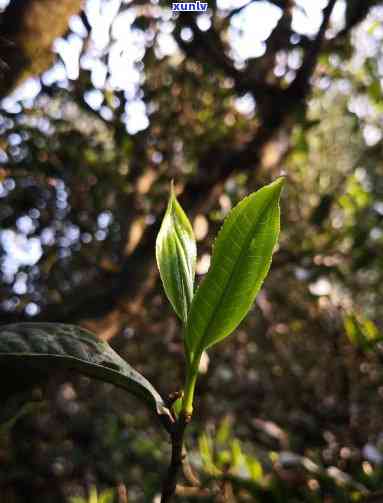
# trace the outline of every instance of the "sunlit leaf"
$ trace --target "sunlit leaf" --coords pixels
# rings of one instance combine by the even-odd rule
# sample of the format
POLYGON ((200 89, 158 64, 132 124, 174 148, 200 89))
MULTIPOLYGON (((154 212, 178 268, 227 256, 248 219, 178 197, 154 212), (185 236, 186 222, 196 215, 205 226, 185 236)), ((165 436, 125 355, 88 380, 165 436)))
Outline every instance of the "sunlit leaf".
POLYGON ((12 387, 12 381, 22 375, 22 386, 26 386, 28 382, 42 382, 45 378, 60 370, 73 370, 85 375, 110 383, 125 389, 146 402, 150 408, 160 415, 170 413, 164 405, 162 398, 149 382, 126 362, 105 342, 99 340, 90 332, 77 326, 54 323, 19 323, 0 327, 0 372, 2 380, 2 387, 7 386, 7 379, 12 387))
POLYGON ((221 472, 216 466, 214 460, 213 443, 211 438, 206 434, 202 434, 198 440, 199 452, 205 471, 210 474, 214 476, 219 476, 221 472))
POLYGON ((70 498, 70 503, 112 503, 115 499, 115 491, 112 489, 107 489, 99 494, 96 487, 92 486, 89 493, 89 498, 85 498, 77 496, 70 498))
POLYGON ((185 324, 193 296, 193 288, 195 272, 196 252, 196 245, 192 227, 182 208, 175 197, 173 186, 172 186, 168 205, 156 242, 156 256, 157 262, 165 292, 176 313, 185 324))
POLYGON ((231 421, 229 416, 226 416, 221 422, 216 434, 216 441, 218 445, 222 445, 226 444, 230 437, 232 432, 232 428, 231 421))
POLYGON ((344 321, 344 328, 347 336, 351 343, 357 347, 366 351, 371 350, 379 343, 382 341, 382 337, 378 328, 374 322, 362 316, 352 313, 345 316, 344 321))
POLYGON ((248 470, 250 478, 254 481, 259 482, 261 482, 263 478, 263 469, 261 464, 256 458, 249 456, 245 456, 245 460, 246 466, 248 470))
POLYGON ((242 450, 241 445, 238 439, 233 439, 231 443, 231 463, 233 468, 238 468, 240 465, 244 456, 242 452, 242 450))
POLYGON ((185 340, 189 361, 193 366, 197 366, 202 351, 228 336, 238 325, 248 312, 270 267, 272 255, 279 234, 280 222, 279 200, 284 178, 279 179, 247 197, 233 209, 225 221, 214 246, 211 267, 194 297, 187 324, 185 340))

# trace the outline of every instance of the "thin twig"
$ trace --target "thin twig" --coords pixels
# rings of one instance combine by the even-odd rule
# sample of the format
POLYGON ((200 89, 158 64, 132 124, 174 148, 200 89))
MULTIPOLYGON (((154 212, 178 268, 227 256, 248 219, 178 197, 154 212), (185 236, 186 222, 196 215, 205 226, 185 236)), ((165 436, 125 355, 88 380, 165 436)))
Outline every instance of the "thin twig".
POLYGON ((303 60, 303 62, 288 90, 291 95, 296 95, 302 100, 306 97, 310 86, 310 80, 315 69, 325 35, 327 29, 329 24, 330 18, 337 0, 330 0, 323 11, 323 19, 319 30, 311 45, 307 50, 303 60))
POLYGON ((182 462, 183 473, 185 478, 190 484, 196 488, 201 486, 201 483, 198 477, 193 470, 188 459, 187 452, 185 446, 183 448, 183 464, 182 462))
POLYGON ((190 421, 190 416, 181 413, 170 434, 171 442, 172 446, 171 459, 167 474, 163 484, 161 499, 161 503, 167 503, 171 501, 176 491, 177 481, 183 465, 184 453, 184 436, 187 425, 190 421))
POLYGON ((199 499, 202 498, 211 498, 211 497, 213 493, 208 489, 197 487, 182 486, 177 484, 176 489, 176 495, 182 497, 195 497, 199 499))

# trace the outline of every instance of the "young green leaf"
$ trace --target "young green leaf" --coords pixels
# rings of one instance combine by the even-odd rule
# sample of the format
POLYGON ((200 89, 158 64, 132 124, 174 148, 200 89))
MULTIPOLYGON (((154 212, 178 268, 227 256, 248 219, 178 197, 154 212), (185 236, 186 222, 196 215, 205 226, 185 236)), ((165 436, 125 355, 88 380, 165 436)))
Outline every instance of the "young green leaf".
POLYGON ((232 210, 222 226, 215 243, 210 269, 194 297, 188 319, 186 330, 185 341, 189 362, 193 368, 197 367, 200 356, 204 350, 228 336, 238 325, 248 312, 270 267, 272 254, 279 234, 280 222, 279 200, 284 178, 279 178, 271 184, 250 195, 243 200, 232 210))
POLYGON ((171 186, 171 192, 167 209, 156 242, 156 256, 158 267, 163 284, 165 292, 176 313, 185 324, 193 297, 193 289, 195 272, 196 252, 196 245, 192 227, 187 217, 175 196, 173 186, 171 186))
POLYGON ((99 340, 91 332, 76 326, 57 323, 19 323, 0 327, 0 362, 1 388, 6 393, 7 379, 11 388, 20 377, 20 389, 27 388, 28 382, 41 384, 52 373, 62 370, 74 370, 80 373, 115 385, 125 389, 146 402, 152 410, 159 415, 171 415, 161 397, 149 382, 126 362, 105 342, 99 340))

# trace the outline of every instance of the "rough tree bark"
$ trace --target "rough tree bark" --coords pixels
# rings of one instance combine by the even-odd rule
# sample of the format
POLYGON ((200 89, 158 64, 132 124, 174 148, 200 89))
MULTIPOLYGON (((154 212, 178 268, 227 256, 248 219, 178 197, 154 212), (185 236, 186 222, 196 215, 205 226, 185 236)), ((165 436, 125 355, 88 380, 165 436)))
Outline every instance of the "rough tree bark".
POLYGON ((22 0, 12 0, 8 7, 1 17, 0 36, 0 97, 4 97, 10 93, 20 84, 30 77, 40 74, 49 68, 55 58, 52 49, 53 41, 67 31, 69 18, 80 11, 82 4, 82 0, 22 0))

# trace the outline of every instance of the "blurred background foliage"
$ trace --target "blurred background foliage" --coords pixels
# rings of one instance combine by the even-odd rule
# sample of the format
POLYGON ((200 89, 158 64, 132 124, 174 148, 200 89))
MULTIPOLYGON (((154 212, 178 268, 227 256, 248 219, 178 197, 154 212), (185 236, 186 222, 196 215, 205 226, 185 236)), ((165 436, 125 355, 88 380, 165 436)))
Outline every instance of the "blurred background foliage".
MULTIPOLYGON (((199 246, 198 281, 208 269, 213 238, 226 214, 243 196, 284 172, 288 176, 282 203, 282 235, 271 273, 250 315, 233 336, 208 354, 199 384, 196 413, 187 438, 191 464, 202 480, 202 488, 182 488, 178 501, 303 502, 383 501, 380 491, 383 475, 381 308, 383 281, 383 100, 383 2, 367 0, 249 0, 210 0, 207 14, 171 14, 170 3, 162 0, 2 1, 0 55, 0 323, 31 320, 79 323, 106 339, 166 396, 182 384, 183 360, 180 328, 163 294, 154 262, 154 241, 166 203, 170 179, 174 179, 179 198, 193 222, 199 246)), ((0 501, 16 503, 158 501, 158 490, 170 451, 166 437, 132 398, 106 385, 75 377, 48 384, 45 402, 20 414, 10 430, 0 432, 0 501)))

